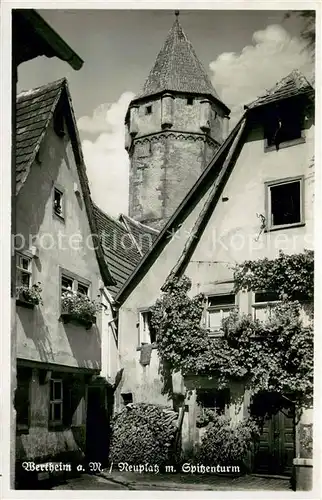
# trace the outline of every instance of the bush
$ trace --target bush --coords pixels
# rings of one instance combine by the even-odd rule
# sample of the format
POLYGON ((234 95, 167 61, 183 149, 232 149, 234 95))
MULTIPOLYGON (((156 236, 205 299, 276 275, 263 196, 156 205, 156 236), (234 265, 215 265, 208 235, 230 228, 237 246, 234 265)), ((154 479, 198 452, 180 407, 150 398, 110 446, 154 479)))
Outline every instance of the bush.
POLYGON ((202 441, 201 445, 196 457, 198 462, 207 465, 238 465, 241 471, 245 469, 246 461, 248 453, 251 449, 255 438, 259 435, 259 428, 255 421, 251 419, 246 419, 232 425, 231 419, 224 416, 217 416, 210 422, 202 441))
POLYGON ((142 403, 128 405, 120 412, 115 415, 112 421, 112 432, 110 452, 110 460, 116 463, 125 462, 132 465, 147 464, 157 465, 161 468, 172 462, 174 438, 177 427, 169 422, 169 418, 160 406, 142 403))

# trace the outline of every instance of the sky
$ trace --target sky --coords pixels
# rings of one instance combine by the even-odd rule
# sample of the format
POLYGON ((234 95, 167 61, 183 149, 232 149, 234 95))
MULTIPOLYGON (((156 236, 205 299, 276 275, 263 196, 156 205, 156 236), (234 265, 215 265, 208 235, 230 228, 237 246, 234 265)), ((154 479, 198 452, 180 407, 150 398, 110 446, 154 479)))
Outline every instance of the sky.
MULTIPOLYGON (((37 10, 84 61, 81 71, 75 71, 63 61, 41 57, 20 65, 18 76, 18 92, 42 85, 63 77, 67 77, 77 120, 93 201, 112 216, 128 212, 128 195, 129 159, 124 147, 124 118, 129 102, 141 89, 175 19, 174 11, 166 10, 37 10)), ((285 11, 243 10, 181 10, 179 20, 222 101, 231 109, 231 127, 242 114, 243 106, 270 88, 279 80, 296 68, 310 78, 313 70, 313 65, 300 37, 302 23, 296 14, 285 20, 285 11)))

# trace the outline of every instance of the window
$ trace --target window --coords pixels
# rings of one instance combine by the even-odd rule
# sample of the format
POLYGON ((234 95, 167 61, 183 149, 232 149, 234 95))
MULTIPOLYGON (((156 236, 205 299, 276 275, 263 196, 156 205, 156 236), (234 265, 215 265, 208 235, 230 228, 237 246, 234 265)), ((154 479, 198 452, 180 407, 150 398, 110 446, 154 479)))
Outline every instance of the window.
POLYGON ((265 150, 268 151, 291 145, 300 142, 304 142, 304 136, 302 136, 302 129, 303 123, 302 112, 297 103, 293 102, 286 102, 280 104, 278 108, 269 112, 271 113, 267 116, 265 126, 265 150))
POLYGON ((271 229, 285 227, 303 223, 303 178, 298 178, 268 183, 266 184, 267 214, 267 229, 271 229))
POLYGON ((31 369, 22 367, 17 367, 17 385, 15 393, 16 424, 17 431, 28 431, 30 423, 30 389, 31 373, 31 369))
POLYGON ((63 421, 63 381, 60 379, 50 379, 50 390, 49 413, 49 424, 53 427, 62 425, 63 421))
POLYGON ((193 105, 194 99, 192 97, 188 97, 190 98, 187 98, 187 105, 193 105))
POLYGON ((63 137, 65 136, 65 132, 64 121, 63 110, 61 109, 57 109, 55 114, 54 117, 54 129, 57 136, 62 138, 63 137))
POLYGON ((148 105, 150 106, 146 106, 145 110, 145 114, 148 115, 152 114, 152 105, 148 105))
POLYGON ((227 406, 229 405, 230 394, 228 389, 220 390, 213 389, 209 390, 203 389, 199 389, 197 392, 197 402, 202 408, 206 408, 216 412, 218 414, 223 415, 227 406))
POLYGON ((64 208, 63 191, 55 187, 54 190, 53 208, 54 214, 63 219, 64 217, 64 208))
POLYGON ((143 344, 144 343, 149 343, 147 344, 154 343, 156 340, 156 333, 151 324, 151 321, 152 315, 151 311, 147 310, 148 311, 141 311, 139 314, 139 345, 143 344))
POLYGON ((29 288, 31 287, 32 267, 32 259, 21 254, 17 254, 17 265, 16 282, 17 286, 24 286, 29 288))
POLYGON ((63 274, 61 284, 62 293, 65 292, 72 290, 73 290, 73 279, 65 276, 63 274))
POLYGON ((230 313, 235 307, 235 294, 226 294, 224 295, 219 295, 209 296, 207 300, 206 328, 210 330, 210 332, 220 332, 222 325, 222 320, 226 317, 228 317, 230 313))
POLYGON ((71 276, 63 273, 61 276, 61 291, 62 295, 65 292, 71 291, 76 292, 79 294, 87 296, 89 295, 89 287, 90 287, 89 283, 87 283, 80 281, 80 279, 71 276))
POLYGON ((254 319, 264 322, 268 320, 271 316, 272 310, 279 301, 279 297, 277 293, 272 291, 259 291, 255 293, 253 307, 253 313, 254 319))
POLYGON ((138 158, 143 158, 148 157, 151 155, 152 149, 151 143, 148 141, 143 142, 145 143, 137 144, 136 153, 138 158))
POLYGON ((82 295, 87 296, 88 296, 89 288, 89 286, 81 283, 78 283, 77 286, 77 292, 82 295))
POLYGON ((121 395, 122 397, 124 406, 133 402, 133 397, 132 393, 122 393, 121 395))

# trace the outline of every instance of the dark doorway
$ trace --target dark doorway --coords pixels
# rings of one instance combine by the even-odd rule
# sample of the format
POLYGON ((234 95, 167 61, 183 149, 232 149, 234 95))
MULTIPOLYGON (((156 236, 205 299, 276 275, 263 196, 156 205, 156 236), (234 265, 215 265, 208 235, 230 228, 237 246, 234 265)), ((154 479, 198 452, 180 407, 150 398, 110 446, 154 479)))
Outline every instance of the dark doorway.
POLYGON ((99 384, 88 387, 87 410, 86 437, 86 456, 87 462, 100 462, 103 468, 108 462, 110 435, 110 422, 113 406, 113 397, 110 393, 109 387, 105 384, 99 384))
MULTIPOLYGON (((265 417, 262 432, 259 441, 255 444, 254 463, 254 472, 259 473, 275 475, 283 475, 290 476, 292 472, 293 459, 295 455, 295 408, 293 403, 286 398, 277 396, 272 404, 275 409, 273 414, 265 417)), ((267 398, 265 404, 265 394, 253 401, 253 410, 260 405, 262 409, 267 403, 267 398)), ((267 396, 270 402, 270 397, 267 396)))

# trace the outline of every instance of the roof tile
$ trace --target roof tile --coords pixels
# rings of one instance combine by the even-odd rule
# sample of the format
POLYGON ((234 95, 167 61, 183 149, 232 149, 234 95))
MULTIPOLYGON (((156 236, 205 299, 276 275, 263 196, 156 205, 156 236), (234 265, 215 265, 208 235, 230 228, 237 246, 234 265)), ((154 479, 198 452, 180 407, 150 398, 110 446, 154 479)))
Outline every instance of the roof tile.
POLYGON ((113 218, 102 211, 99 207, 94 204, 93 206, 96 223, 106 262, 112 275, 116 282, 116 285, 110 286, 109 289, 114 296, 120 290, 142 258, 142 256, 150 247, 149 243, 144 243, 142 251, 138 250, 138 242, 144 241, 143 234, 151 236, 152 242, 157 237, 158 233, 154 230, 135 221, 127 216, 121 215, 119 221, 113 218))
POLYGON ((41 140, 48 124, 52 117, 56 105, 66 81, 64 78, 46 85, 26 91, 21 92, 17 97, 16 108, 16 192, 18 193, 24 182, 27 177, 30 167, 39 148, 41 140))
POLYGON ((313 91, 313 87, 309 82, 299 70, 293 70, 293 71, 274 85, 271 89, 266 92, 266 94, 258 98, 246 106, 244 107, 250 109, 266 104, 279 100, 298 95, 308 92, 313 91))
POLYGON ((225 107, 211 83, 210 79, 198 58, 190 42, 184 32, 177 18, 168 34, 164 44, 157 57, 154 65, 145 83, 142 91, 136 96, 135 100, 143 98, 166 91, 171 91, 207 95, 211 96, 221 103, 225 107))

